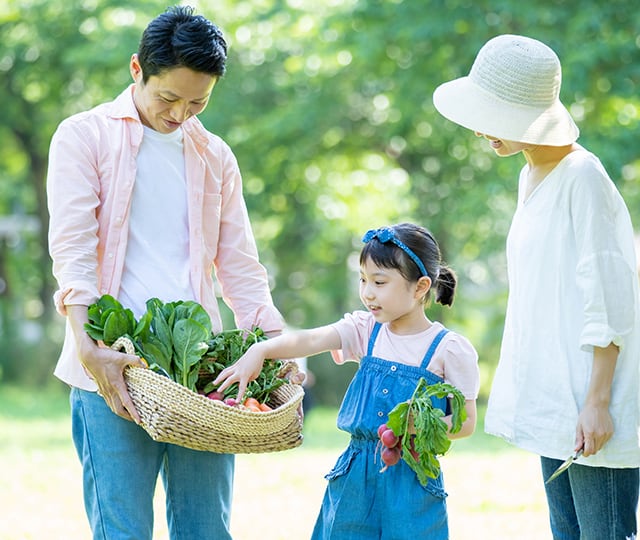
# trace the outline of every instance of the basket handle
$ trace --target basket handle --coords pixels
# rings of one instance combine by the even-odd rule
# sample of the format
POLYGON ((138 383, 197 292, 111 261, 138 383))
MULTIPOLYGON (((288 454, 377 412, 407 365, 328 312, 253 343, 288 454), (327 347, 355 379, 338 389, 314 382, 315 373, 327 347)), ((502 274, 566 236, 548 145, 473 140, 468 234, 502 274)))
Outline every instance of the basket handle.
POLYGON ((124 349, 127 354, 134 355, 135 353, 135 349, 133 343, 129 338, 125 336, 121 336, 112 344, 110 348, 119 351, 124 349))
POLYGON ((287 378, 291 384, 301 385, 305 378, 305 374, 299 370, 299 366, 295 360, 285 360, 278 374, 278 378, 279 377, 287 378))

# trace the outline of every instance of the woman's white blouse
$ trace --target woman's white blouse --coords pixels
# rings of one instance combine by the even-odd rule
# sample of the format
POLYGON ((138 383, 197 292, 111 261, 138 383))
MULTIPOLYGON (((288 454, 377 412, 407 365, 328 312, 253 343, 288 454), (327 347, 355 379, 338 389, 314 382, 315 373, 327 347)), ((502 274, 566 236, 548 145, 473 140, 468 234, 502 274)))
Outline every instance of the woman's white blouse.
POLYGON ((574 451, 577 420, 587 392, 591 374, 594 346, 605 347, 612 342, 620 347, 613 385, 610 407, 615 429, 614 436, 597 455, 581 460, 586 465, 617 467, 640 466, 640 451, 638 433, 640 414, 640 328, 637 266, 632 225, 625 203, 596 156, 582 149, 566 156, 527 199, 523 199, 527 166, 521 171, 518 204, 507 239, 507 256, 509 295, 500 360, 494 378, 484 425, 488 433, 502 437, 517 446, 547 457, 565 459, 574 451))

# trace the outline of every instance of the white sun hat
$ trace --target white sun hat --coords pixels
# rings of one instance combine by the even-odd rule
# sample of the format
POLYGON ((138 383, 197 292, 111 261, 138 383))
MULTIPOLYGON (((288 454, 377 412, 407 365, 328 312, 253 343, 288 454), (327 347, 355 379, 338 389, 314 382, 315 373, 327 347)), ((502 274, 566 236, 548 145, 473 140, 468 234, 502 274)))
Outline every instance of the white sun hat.
POLYGON ((558 58, 552 49, 537 40, 517 35, 500 35, 487 42, 480 50, 468 75, 445 83, 436 88, 433 97, 434 106, 446 118, 468 129, 503 140, 553 146, 563 146, 575 142, 579 135, 579 130, 568 111, 559 100, 561 81, 561 66, 558 58))

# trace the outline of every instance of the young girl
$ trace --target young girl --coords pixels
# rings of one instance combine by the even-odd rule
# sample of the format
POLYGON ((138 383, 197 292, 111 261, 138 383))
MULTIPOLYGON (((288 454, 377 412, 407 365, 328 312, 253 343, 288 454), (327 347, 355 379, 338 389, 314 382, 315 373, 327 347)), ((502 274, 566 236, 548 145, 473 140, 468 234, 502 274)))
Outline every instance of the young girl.
MULTIPOLYGON (((257 377, 266 358, 296 358, 331 350, 337 364, 347 360, 360 361, 360 366, 347 391, 338 415, 338 427, 351 434, 350 444, 327 477, 329 481, 313 535, 313 540, 337 539, 342 540, 382 538, 428 538, 432 540, 446 540, 449 536, 442 474, 422 488, 414 472, 402 461, 380 474, 380 458, 376 455, 377 431, 395 405, 409 399, 422 376, 430 383, 445 381, 457 387, 466 398, 467 419, 456 438, 470 436, 475 428, 479 377, 476 352, 467 339, 426 318, 424 309, 434 289, 436 302, 452 306, 456 282, 455 274, 441 263, 438 245, 432 235, 424 228, 406 223, 369 231, 363 238, 364 246, 360 256, 360 299, 368 311, 357 311, 328 326, 288 333, 255 345, 233 365, 223 371, 216 381, 221 390, 238 381, 240 397, 248 382, 257 377)), ((446 409, 446 400, 442 400, 441 409, 446 409)))

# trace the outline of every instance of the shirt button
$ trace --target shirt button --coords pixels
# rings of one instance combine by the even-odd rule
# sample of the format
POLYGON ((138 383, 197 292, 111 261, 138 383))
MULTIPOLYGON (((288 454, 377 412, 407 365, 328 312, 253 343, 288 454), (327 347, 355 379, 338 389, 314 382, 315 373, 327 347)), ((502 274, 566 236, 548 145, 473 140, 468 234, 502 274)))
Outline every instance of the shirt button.
POLYGON ((390 369, 390 370, 395 372, 397 370, 397 366, 396 365, 392 365, 390 369))
POLYGON ((389 390, 385 388, 385 389, 382 390, 383 395, 384 394, 388 394, 389 390))
POLYGON ((378 411, 378 417, 382 417, 384 413, 382 411, 378 411))

